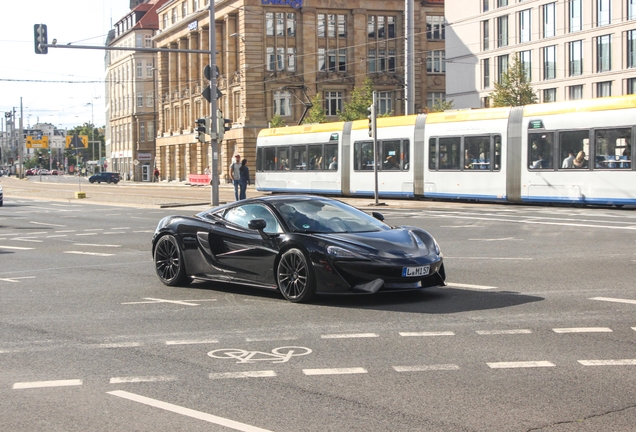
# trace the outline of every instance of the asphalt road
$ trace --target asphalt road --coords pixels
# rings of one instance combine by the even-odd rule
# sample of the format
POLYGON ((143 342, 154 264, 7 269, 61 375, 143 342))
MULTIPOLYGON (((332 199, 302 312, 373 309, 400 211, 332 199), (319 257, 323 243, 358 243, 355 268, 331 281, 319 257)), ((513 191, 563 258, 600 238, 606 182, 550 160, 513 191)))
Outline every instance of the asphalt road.
MULTIPOLYGON (((449 286, 420 292, 348 297, 322 297, 309 306, 287 303, 279 294, 242 287, 197 282, 186 288, 164 287, 155 276, 149 246, 151 234, 162 215, 192 214, 205 206, 160 208, 161 201, 198 200, 188 194, 210 193, 182 186, 88 185, 86 201, 56 196, 62 189, 2 179, 6 201, 0 212, 0 429, 11 431, 174 431, 262 431, 633 431, 636 418, 636 212, 626 210, 393 202, 382 210, 390 224, 423 226, 435 236, 445 256, 449 286), (124 201, 119 205, 109 204, 116 194, 124 201), (137 203, 127 201, 137 189, 137 203)), ((369 212, 368 200, 356 202, 369 212)))

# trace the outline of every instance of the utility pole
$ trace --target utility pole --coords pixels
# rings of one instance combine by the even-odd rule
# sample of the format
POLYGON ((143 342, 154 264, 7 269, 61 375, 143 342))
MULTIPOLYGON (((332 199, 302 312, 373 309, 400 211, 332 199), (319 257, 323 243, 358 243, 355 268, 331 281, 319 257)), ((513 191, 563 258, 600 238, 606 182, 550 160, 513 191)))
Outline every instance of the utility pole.
POLYGON ((211 72, 210 81, 210 105, 211 129, 211 174, 212 178, 211 193, 211 203, 214 207, 219 205, 219 198, 218 147, 218 122, 216 121, 217 115, 217 96, 216 51, 215 11, 215 0, 210 0, 209 11, 209 28, 210 68, 211 72))
POLYGON ((405 93, 405 114, 410 115, 414 114, 415 108, 414 69, 414 0, 405 0, 406 31, 405 40, 405 80, 406 86, 405 93))
POLYGON ((23 117, 23 111, 22 96, 20 99, 20 116, 19 135, 18 140, 20 165, 19 166, 20 173, 19 177, 20 179, 24 178, 24 148, 23 117))

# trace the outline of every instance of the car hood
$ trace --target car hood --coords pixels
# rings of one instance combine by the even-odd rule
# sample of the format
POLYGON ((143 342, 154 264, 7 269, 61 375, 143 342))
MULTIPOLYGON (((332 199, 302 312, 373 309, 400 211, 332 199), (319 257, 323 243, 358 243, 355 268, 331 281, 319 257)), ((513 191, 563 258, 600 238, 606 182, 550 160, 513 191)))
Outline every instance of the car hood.
POLYGON ((428 235, 420 230, 414 230, 406 228, 396 228, 389 230, 376 232, 316 234, 316 236, 330 243, 338 242, 343 247, 350 245, 358 249, 381 256, 388 257, 413 257, 429 255, 430 251, 423 239, 428 235))

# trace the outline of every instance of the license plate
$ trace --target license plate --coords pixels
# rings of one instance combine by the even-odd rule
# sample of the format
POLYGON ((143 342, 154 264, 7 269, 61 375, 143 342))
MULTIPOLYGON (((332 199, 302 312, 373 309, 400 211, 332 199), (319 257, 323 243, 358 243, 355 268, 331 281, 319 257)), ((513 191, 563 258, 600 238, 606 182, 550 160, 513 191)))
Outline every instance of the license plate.
POLYGON ((428 266, 410 267, 404 267, 402 273, 402 277, 413 277, 424 276, 428 275, 430 270, 430 266, 426 265, 428 266))

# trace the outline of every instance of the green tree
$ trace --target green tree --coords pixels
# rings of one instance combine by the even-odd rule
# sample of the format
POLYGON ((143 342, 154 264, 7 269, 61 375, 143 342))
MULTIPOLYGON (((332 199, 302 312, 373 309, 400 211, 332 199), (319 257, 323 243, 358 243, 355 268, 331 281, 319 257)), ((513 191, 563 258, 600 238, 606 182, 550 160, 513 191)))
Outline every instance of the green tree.
POLYGON ((278 113, 274 115, 274 116, 270 121, 270 128, 284 127, 285 126, 285 122, 280 115, 278 113))
POLYGON ((325 112, 321 96, 318 92, 311 100, 312 105, 304 119, 302 124, 310 124, 323 123, 327 121, 325 112))
POLYGON ((344 110, 338 112, 338 117, 343 121, 351 121, 363 119, 367 118, 367 109, 373 102, 373 85, 370 78, 366 77, 363 83, 362 87, 355 87, 352 93, 350 102, 344 104, 344 110))
POLYGON ((81 163, 90 160, 95 160, 99 158, 100 153, 102 157, 106 156, 105 147, 105 127, 96 128, 94 124, 87 122, 82 125, 67 130, 67 136, 80 135, 84 135, 88 137, 89 143, 87 148, 71 149, 65 149, 64 155, 67 159, 69 165, 77 165, 76 157, 79 153, 81 163))
POLYGON ((440 99, 436 99, 433 104, 433 107, 431 108, 426 107, 424 110, 426 113, 439 112, 444 112, 444 111, 453 109, 453 100, 448 101, 440 99))
POLYGON ((500 82, 495 82, 495 90, 489 95, 492 107, 519 106, 537 103, 538 99, 528 79, 528 76, 523 65, 519 60, 518 55, 514 54, 507 71, 503 73, 500 82))

